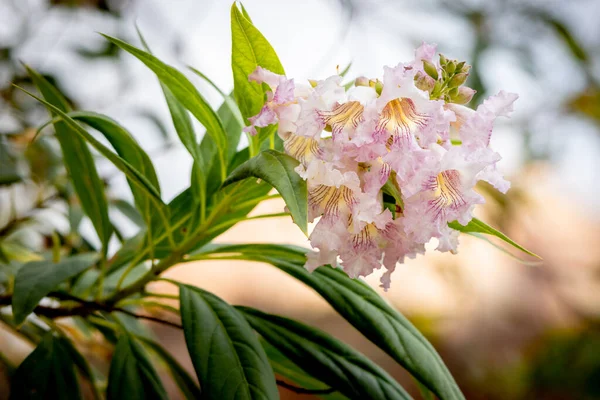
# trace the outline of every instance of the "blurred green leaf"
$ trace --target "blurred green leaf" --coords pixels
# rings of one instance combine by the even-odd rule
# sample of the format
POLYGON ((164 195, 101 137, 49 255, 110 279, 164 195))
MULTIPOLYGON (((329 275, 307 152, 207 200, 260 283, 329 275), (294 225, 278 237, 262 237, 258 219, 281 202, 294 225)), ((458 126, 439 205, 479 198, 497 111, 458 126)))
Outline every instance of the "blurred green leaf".
POLYGON ((250 324, 257 332, 307 373, 314 377, 335 388, 350 398, 387 399, 412 399, 403 388, 381 368, 360 353, 329 335, 316 329, 289 319, 264 313, 257 310, 245 307, 238 307, 250 324))
POLYGON ((163 63, 157 58, 148 53, 143 51, 120 40, 106 35, 102 35, 107 39, 136 57, 151 69, 157 76, 161 82, 171 91, 173 95, 185 108, 191 112, 206 129, 208 134, 214 141, 217 147, 221 169, 222 176, 225 176, 226 172, 225 154, 228 148, 227 136, 219 118, 206 101, 187 78, 178 70, 170 66, 163 63))
POLYGON ((34 350, 20 365, 11 380, 10 395, 10 400, 45 399, 69 400, 82 398, 77 378, 75 372, 71 352, 65 346, 66 339, 56 337, 49 331, 34 350))
POLYGON ((128 202, 121 199, 111 200, 111 205, 121 212, 125 216, 132 222, 140 228, 143 229, 145 228, 146 224, 144 220, 138 210, 128 202))
POLYGON ((90 267, 98 260, 98 254, 81 254, 62 259, 60 263, 53 263, 47 260, 30 262, 22 266, 18 271, 15 278, 15 285, 12 303, 12 307, 15 323, 20 324, 34 309, 42 298, 57 287, 60 283, 77 275, 90 267))
POLYGON ((119 338, 114 352, 109 372, 107 392, 107 400, 126 399, 130 400, 155 399, 167 399, 168 397, 158 375, 150 362, 144 349, 133 337, 126 333, 122 333, 119 338))
POLYGON ((196 288, 180 285, 180 308, 186 344, 200 382, 203 397, 209 399, 278 399, 279 396, 272 369, 258 339, 244 318, 238 311, 214 295, 196 288))
POLYGON ((501 232, 483 222, 476 218, 473 218, 468 224, 464 226, 456 221, 451 222, 448 224, 450 228, 457 230, 464 233, 481 233, 490 235, 495 236, 507 243, 531 256, 541 259, 541 257, 534 253, 528 250, 517 243, 501 232))
POLYGON ((9 185, 18 182, 22 180, 21 174, 19 172, 18 164, 18 159, 14 155, 10 154, 9 149, 7 143, 5 143, 6 139, 6 135, 0 135, 0 185, 9 185))
POLYGON ((286 154, 273 150, 266 150, 241 165, 232 172, 223 184, 225 186, 250 177, 254 177, 262 179, 274 187, 282 196, 295 222, 305 234, 307 234, 308 216, 308 211, 307 188, 306 183, 298 174, 294 169, 298 164, 298 161, 286 154))
MULTIPOLYGON (((112 233, 112 226, 109 220, 107 203, 103 183, 98 174, 92 155, 83 138, 74 134, 74 127, 69 125, 66 121, 56 121, 53 125, 62 150, 64 162, 76 192, 81 202, 83 209, 92 222, 103 245, 103 250, 106 254, 109 239, 112 233)), ((29 67, 25 66, 32 80, 46 101, 37 98, 46 105, 53 117, 69 112, 69 106, 64 96, 41 75, 29 67)))
POLYGON ((262 86, 254 82, 249 82, 248 76, 259 66, 277 74, 285 75, 284 70, 276 53, 268 41, 252 23, 239 9, 237 3, 233 3, 231 10, 232 50, 232 66, 234 81, 234 96, 246 123, 247 118, 258 114, 263 105, 265 93, 262 86))
POLYGON ((122 171, 130 181, 136 184, 138 188, 142 190, 158 207, 160 212, 164 212, 165 206, 156 187, 139 171, 135 168, 127 161, 113 152, 97 140, 84 129, 73 119, 70 116, 51 104, 27 91, 21 88, 20 89, 47 106, 62 118, 65 123, 76 132, 78 136, 84 139, 88 142, 105 157, 115 165, 118 169, 122 171))

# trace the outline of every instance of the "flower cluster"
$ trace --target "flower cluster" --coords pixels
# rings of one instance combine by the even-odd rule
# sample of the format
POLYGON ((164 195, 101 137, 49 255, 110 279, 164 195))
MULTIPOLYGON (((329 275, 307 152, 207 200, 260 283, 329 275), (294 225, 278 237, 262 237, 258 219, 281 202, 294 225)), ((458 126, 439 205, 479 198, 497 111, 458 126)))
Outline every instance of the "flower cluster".
POLYGON ((475 110, 464 106, 474 94, 473 90, 464 86, 470 66, 444 57, 434 61, 435 46, 424 44, 416 50, 414 61, 384 68, 383 81, 358 78, 353 86, 346 90, 339 75, 302 84, 259 67, 250 75, 249 80, 270 86, 266 102, 259 114, 251 118, 246 131, 255 135, 256 128, 276 124, 286 152, 300 162, 295 171, 308 182, 309 220, 321 217, 310 236, 311 247, 318 250, 307 255, 306 268, 311 270, 319 266, 339 262, 350 277, 365 276, 384 265, 387 270, 382 276, 382 286, 387 290, 395 264, 424 252, 424 245, 434 238, 438 240, 437 250, 456 252, 459 231, 451 229, 447 223, 457 221, 465 226, 471 219, 474 206, 485 201, 473 188, 479 180, 487 181, 504 194, 510 185, 495 168, 501 157, 488 146, 496 117, 509 115, 517 96, 502 91, 486 100, 475 110))

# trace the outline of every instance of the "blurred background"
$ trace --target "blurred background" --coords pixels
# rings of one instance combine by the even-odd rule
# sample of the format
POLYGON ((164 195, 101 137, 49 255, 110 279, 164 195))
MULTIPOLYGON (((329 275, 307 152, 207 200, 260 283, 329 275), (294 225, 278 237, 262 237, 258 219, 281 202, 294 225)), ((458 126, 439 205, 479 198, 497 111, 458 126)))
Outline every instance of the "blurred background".
MULTIPOLYGON (((489 203, 478 210, 480 217, 544 258, 542 264, 516 258, 512 249, 504 252, 476 238, 463 237, 458 256, 431 252, 396 268, 389 292, 381 293, 410 319, 438 349, 468 399, 600 399, 600 23, 600 0, 483 0, 459 1, 375 0, 245 0, 244 4, 256 25, 276 49, 289 77, 323 79, 352 62, 348 76, 382 77, 382 66, 412 59, 414 48, 424 41, 436 43, 441 54, 473 64, 468 84, 479 92, 470 105, 475 108, 484 98, 502 89, 519 94, 513 119, 498 121, 491 145, 504 156, 499 166, 514 184, 506 197, 481 187, 489 203)), ((29 64, 54 82, 76 108, 108 114, 129 129, 154 160, 166 202, 189 185, 191 158, 178 141, 156 78, 138 61, 106 42, 97 32, 103 32, 139 45, 134 26, 139 26, 153 50, 162 60, 182 68, 190 64, 204 73, 226 92, 231 91, 229 0, 0 0, 0 231, 7 239, 0 243, 0 256, 27 258, 27 252, 50 246, 55 231, 71 246, 94 248, 99 243, 66 182, 59 149, 50 129, 30 145, 37 128, 49 119, 42 107, 10 85, 31 86, 20 62, 29 64)), ((174 268, 166 275, 209 289, 232 303, 251 305, 313 324, 354 345, 394 375, 418 398, 416 386, 398 366, 360 335, 311 290, 269 266, 245 262, 201 262, 174 268)), ((288 218, 243 222, 219 239, 224 242, 281 242, 308 246, 307 240, 288 218)), ((111 199, 111 217, 123 238, 136 232, 122 199, 132 199, 125 179, 101 158, 97 159, 111 199)), ((0 322, 0 400, 10 368, 6 365, 23 360, 30 348, 9 334, 0 322)), ((158 339, 191 369, 181 332, 148 324, 158 339)), ((215 107, 223 98, 206 83, 188 74, 215 107)), ((82 349, 101 358, 109 352, 93 340, 81 340, 82 349)), ((283 203, 276 200, 262 204, 256 213, 282 211, 283 203)), ((281 398, 310 398, 283 390, 281 398)), ((155 285, 153 291, 169 293, 174 287, 155 285)), ((380 276, 371 276, 367 281, 377 288, 380 276)))

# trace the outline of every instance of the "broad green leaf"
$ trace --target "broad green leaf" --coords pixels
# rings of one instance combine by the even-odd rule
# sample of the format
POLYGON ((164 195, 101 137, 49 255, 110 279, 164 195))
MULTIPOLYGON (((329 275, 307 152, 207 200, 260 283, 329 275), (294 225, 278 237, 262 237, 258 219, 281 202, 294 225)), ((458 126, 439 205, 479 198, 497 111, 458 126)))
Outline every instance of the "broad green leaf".
POLYGON ((253 328, 266 340, 307 373, 329 385, 349 397, 359 399, 412 399, 403 388, 381 368, 366 357, 349 346, 321 331, 290 319, 268 314, 246 307, 238 307, 253 328))
POLYGON ((158 375, 150 362, 144 349, 133 337, 126 333, 122 333, 119 338, 111 362, 108 380, 107 395, 107 400, 126 399, 130 400, 161 399, 168 399, 167 394, 162 384, 158 375))
POLYGON ((319 380, 314 378, 306 373, 291 361, 272 345, 261 337, 261 344, 276 375, 280 376, 300 387, 306 389, 320 391, 319 398, 330 400, 347 400, 348 398, 336 390, 326 394, 323 392, 329 392, 329 387, 319 380))
POLYGON ((107 39, 136 57, 152 70, 163 84, 171 91, 173 95, 185 108, 191 112, 206 129, 207 133, 214 141, 217 147, 221 169, 222 176, 226 175, 226 167, 225 154, 228 147, 227 136, 219 118, 206 101, 187 78, 178 70, 162 62, 157 58, 150 54, 126 43, 118 39, 103 35, 107 39))
MULTIPOLYGON (((65 165, 83 209, 92 222, 97 233, 103 245, 104 254, 106 253, 108 242, 112 233, 112 226, 109 220, 107 203, 103 183, 98 174, 93 157, 83 138, 73 133, 73 127, 64 121, 56 121, 54 125, 56 135, 61 147, 65 165)), ((37 72, 27 66, 25 66, 33 82, 41 93, 50 112, 53 117, 69 111, 69 106, 66 100, 59 91, 37 72)))
POLYGON ((239 9, 235 2, 231 9, 232 51, 232 68, 234 80, 234 96, 242 114, 245 120, 259 112, 264 102, 264 90, 260 84, 248 81, 248 76, 259 66, 278 74, 285 75, 284 70, 276 53, 268 41, 244 14, 239 9))
POLYGON ((62 282, 73 277, 82 272, 94 264, 99 257, 95 254, 80 254, 68 258, 64 258, 58 263, 53 263, 50 261, 35 261, 27 263, 20 268, 15 278, 15 285, 12 303, 13 314, 16 324, 20 324, 34 309, 42 298, 57 287, 62 282))
POLYGON ((298 174, 294 169, 298 165, 298 161, 286 154, 273 150, 266 150, 241 165, 232 172, 223 184, 224 187, 238 181, 251 177, 259 178, 265 181, 275 188, 282 196, 295 222, 306 235, 307 233, 308 218, 307 211, 307 188, 306 183, 298 174))
POLYGON ((272 369, 258 339, 242 315, 235 309, 214 295, 196 288, 180 285, 180 308, 185 338, 190 356, 199 379, 204 399, 279 399, 278 392, 272 369))
POLYGON ((172 355, 156 342, 143 337, 136 337, 145 345, 160 357, 164 362, 175 382, 187 400, 188 399, 193 400, 202 398, 200 389, 194 380, 172 355))
POLYGON ((507 243, 531 256, 541 259, 541 257, 525 248, 517 243, 501 232, 493 228, 477 218, 473 218, 468 224, 464 226, 456 221, 449 223, 450 228, 457 230, 464 233, 481 233, 490 235, 495 236, 507 243))
MULTIPOLYGON (((342 271, 328 266, 319 268, 310 274, 303 266, 303 261, 299 262, 295 261, 306 252, 291 246, 279 245, 279 249, 272 256, 265 247, 259 256, 254 251, 246 252, 241 245, 233 245, 234 251, 229 251, 249 260, 266 262, 271 264, 311 287, 325 299, 333 308, 366 337, 392 357, 415 377, 442 400, 451 399, 465 399, 453 378, 434 348, 410 322, 361 280, 351 279, 342 271), (280 255, 287 250, 290 257, 280 255)), ((228 253, 227 246, 221 246, 219 252, 228 253)), ((248 249, 254 248, 256 244, 246 245, 248 249)))
POLYGON ((11 380, 10 395, 10 400, 46 399, 69 400, 82 398, 77 378, 75 372, 71 353, 65 346, 66 339, 55 337, 50 330, 42 339, 36 348, 20 365, 11 380))

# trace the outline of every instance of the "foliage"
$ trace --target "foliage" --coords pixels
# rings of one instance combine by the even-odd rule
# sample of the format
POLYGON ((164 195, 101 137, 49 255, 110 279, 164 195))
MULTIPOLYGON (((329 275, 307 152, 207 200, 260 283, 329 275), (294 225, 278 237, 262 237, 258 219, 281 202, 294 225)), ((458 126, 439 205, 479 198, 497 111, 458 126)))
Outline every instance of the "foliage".
MULTIPOLYGON (((50 251, 33 252, 19 244, 14 226, 3 227, 0 242, 0 305, 12 305, 12 313, 0 313, 0 319, 37 346, 12 376, 11 398, 81 398, 80 380, 97 392, 105 392, 107 398, 167 398, 165 388, 155 367, 158 359, 166 365, 185 398, 231 399, 277 399, 277 384, 304 393, 313 393, 332 398, 403 399, 411 397, 387 372, 338 339, 296 321, 247 308, 234 307, 213 294, 177 282, 179 308, 150 301, 146 285, 161 278, 162 273, 177 264, 195 260, 242 259, 268 263, 311 287, 354 327, 406 369, 427 390, 444 400, 465 398, 437 352, 418 330, 363 282, 351 279, 333 266, 323 266, 311 274, 303 268, 306 250, 291 246, 264 244, 215 245, 212 241, 240 221, 275 189, 286 202, 290 215, 303 232, 307 231, 307 191, 305 182, 294 173, 295 161, 283 153, 272 129, 265 128, 249 141, 249 147, 237 151, 243 120, 259 111, 266 95, 261 86, 248 82, 247 75, 258 66, 284 73, 275 52, 244 11, 232 5, 232 65, 235 87, 218 110, 213 110, 185 75, 150 53, 118 39, 106 36, 110 45, 132 54, 152 70, 161 84, 178 136, 194 160, 191 186, 169 203, 164 203, 151 157, 140 147, 127 130, 109 117, 91 112, 72 112, 68 101, 47 78, 27 66, 29 76, 40 95, 29 94, 47 107, 69 179, 60 188, 71 194, 69 206, 70 234, 53 234, 50 251), (73 333, 54 320, 68 317, 80 330, 102 335, 114 348, 108 376, 104 376, 77 351, 73 333), (183 330, 199 386, 178 362, 146 333, 138 319, 147 319, 183 330), (133 196, 133 204, 109 197, 94 160, 96 151, 126 176, 133 196), (110 209, 118 209, 140 227, 138 234, 125 238, 110 219, 110 209), (98 248, 78 234, 84 214, 92 224, 101 244, 98 248), (150 316, 142 311, 157 305, 169 311, 181 323, 150 316), (206 135, 199 143, 191 123, 191 116, 206 128, 206 135), (108 245, 113 236, 121 240, 120 248, 109 257, 108 245), (94 128, 107 141, 99 141, 87 128, 94 128)), ((464 232, 492 234, 520 248, 499 232, 478 221, 464 232)), ((2 184, 14 183, 14 176, 3 168, 2 184)), ((33 148, 48 140, 43 136, 31 144, 33 148)))

